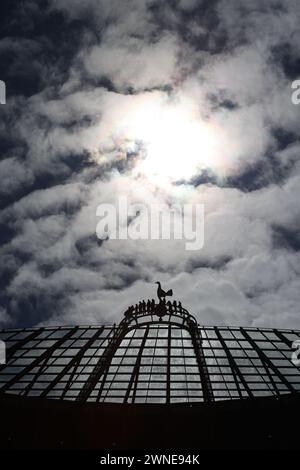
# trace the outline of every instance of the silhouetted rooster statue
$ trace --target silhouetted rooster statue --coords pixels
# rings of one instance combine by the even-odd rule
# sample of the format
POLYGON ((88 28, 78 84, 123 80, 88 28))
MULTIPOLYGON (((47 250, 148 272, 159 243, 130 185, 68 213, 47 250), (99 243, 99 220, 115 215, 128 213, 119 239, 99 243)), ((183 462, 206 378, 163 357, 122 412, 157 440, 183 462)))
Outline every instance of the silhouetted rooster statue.
POLYGON ((166 296, 172 296, 173 294, 173 293, 172 289, 168 290, 167 292, 162 289, 161 287, 161 283, 158 281, 154 282, 157 284, 158 284, 157 293, 158 299, 159 297, 160 302, 164 300, 166 296))

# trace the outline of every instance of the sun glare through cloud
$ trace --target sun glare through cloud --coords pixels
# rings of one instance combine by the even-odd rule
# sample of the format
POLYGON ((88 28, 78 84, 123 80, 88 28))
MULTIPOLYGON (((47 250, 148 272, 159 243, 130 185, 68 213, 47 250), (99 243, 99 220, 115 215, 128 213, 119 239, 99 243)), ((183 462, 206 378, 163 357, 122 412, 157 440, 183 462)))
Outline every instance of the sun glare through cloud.
POLYGON ((118 147, 123 157, 133 153, 137 155, 136 163, 132 171, 132 176, 143 175, 151 181, 163 184, 163 182, 189 181, 192 177, 206 170, 213 172, 218 176, 222 176, 225 172, 228 165, 227 158, 224 148, 224 136, 222 142, 222 131, 214 124, 203 118, 197 106, 192 100, 187 98, 174 99, 166 98, 163 94, 150 93, 138 101, 132 106, 127 108, 125 113, 120 112, 119 119, 109 126, 105 137, 111 139, 118 147))
POLYGON ((214 139, 213 130, 209 125, 203 122, 192 114, 189 109, 185 109, 185 106, 170 106, 162 107, 157 110, 156 116, 145 116, 139 130, 146 149, 146 155, 144 160, 137 166, 136 170, 141 172, 148 176, 159 176, 168 178, 172 181, 183 179, 188 180, 198 171, 207 168, 215 168, 217 164, 216 151, 216 139, 214 139))

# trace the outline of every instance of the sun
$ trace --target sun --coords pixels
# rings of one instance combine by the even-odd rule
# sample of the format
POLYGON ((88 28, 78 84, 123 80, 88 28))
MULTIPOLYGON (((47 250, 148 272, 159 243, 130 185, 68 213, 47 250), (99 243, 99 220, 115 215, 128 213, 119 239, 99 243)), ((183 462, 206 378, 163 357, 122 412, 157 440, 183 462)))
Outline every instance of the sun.
POLYGON ((220 141, 216 126, 202 117, 198 106, 193 100, 183 97, 174 99, 158 93, 150 93, 145 96, 134 100, 131 105, 122 110, 110 128, 109 137, 120 150, 120 155, 126 156, 133 153, 137 155, 134 168, 130 170, 134 176, 142 175, 153 181, 166 181, 171 182, 188 181, 194 176, 207 169, 216 172, 222 171, 222 151, 220 151, 220 141))
POLYGON ((186 100, 179 100, 175 102, 158 99, 147 100, 130 113, 127 117, 126 129, 122 132, 130 150, 138 143, 143 147, 143 153, 134 170, 135 174, 142 174, 150 178, 162 178, 170 181, 187 180, 205 168, 213 168, 218 165, 216 147, 216 135, 213 126, 201 119, 195 104, 186 100))
POLYGON ((137 166, 136 171, 139 171, 149 176, 161 176, 169 179, 173 181, 182 180, 187 180, 200 171, 206 168, 212 168, 215 164, 215 141, 212 130, 209 125, 194 116, 189 110, 182 107, 172 106, 159 108, 155 118, 147 119, 146 115, 144 121, 145 127, 142 139, 145 146, 145 159, 137 166))

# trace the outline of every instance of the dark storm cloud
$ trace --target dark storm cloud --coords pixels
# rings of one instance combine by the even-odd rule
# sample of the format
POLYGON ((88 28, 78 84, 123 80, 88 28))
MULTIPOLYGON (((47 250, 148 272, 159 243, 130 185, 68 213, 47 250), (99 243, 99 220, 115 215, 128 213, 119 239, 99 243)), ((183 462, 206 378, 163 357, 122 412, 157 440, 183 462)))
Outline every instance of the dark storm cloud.
POLYGON ((300 37, 298 22, 300 7, 297 1, 247 0, 243 1, 157 0, 56 0, 27 2, 11 2, 4 10, 0 30, 1 79, 7 81, 8 103, 0 108, 1 240, 1 298, 0 321, 4 325, 30 325, 42 323, 96 323, 118 320, 122 309, 142 297, 153 296, 152 280, 163 279, 203 323, 215 323, 287 326, 299 326, 298 312, 300 285, 298 228, 294 223, 300 217, 299 110, 290 103, 290 81, 299 75, 300 37), (229 137, 231 149, 222 148, 232 165, 230 171, 222 177, 208 170, 194 176, 191 181, 178 183, 178 187, 188 186, 194 201, 204 202, 206 210, 204 249, 194 253, 183 252, 182 245, 174 243, 99 242, 95 235, 95 209, 100 202, 116 202, 121 194, 138 202, 141 194, 149 201, 165 202, 165 195, 157 189, 154 195, 127 173, 135 155, 121 156, 114 139, 106 141, 104 129, 110 127, 128 107, 137 106, 142 98, 153 93, 175 97, 187 92, 192 100, 201 103, 206 117, 213 120, 229 137))

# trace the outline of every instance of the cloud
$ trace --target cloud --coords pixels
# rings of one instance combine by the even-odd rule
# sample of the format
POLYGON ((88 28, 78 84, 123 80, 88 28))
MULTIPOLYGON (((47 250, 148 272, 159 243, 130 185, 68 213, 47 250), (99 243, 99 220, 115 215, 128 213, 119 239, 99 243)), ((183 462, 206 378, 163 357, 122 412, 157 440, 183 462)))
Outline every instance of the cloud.
MULTIPOLYGON (((297 243, 300 183, 299 148, 299 111, 290 101, 290 81, 299 69, 299 2, 220 0, 216 2, 134 0, 60 1, 52 0, 46 9, 31 4, 9 20, 21 31, 0 39, 0 55, 4 60, 12 53, 6 68, 8 100, 1 123, 1 241, 1 269, 0 320, 3 325, 23 326, 47 324, 118 322, 127 305, 155 295, 153 281, 160 279, 197 317, 200 323, 287 327, 299 327, 299 248, 297 243), (216 165, 198 169, 191 180, 178 181, 162 186, 134 170, 146 155, 139 129, 152 126, 146 111, 153 105, 191 111, 193 117, 213 128, 216 165), (99 203, 117 203, 121 195, 133 202, 173 204, 177 200, 205 204, 205 245, 199 252, 187 252, 182 241, 98 241, 95 232, 97 223, 96 210, 99 203), (31 20, 24 32, 21 26, 30 11, 31 20)), ((205 152, 203 140, 195 150, 201 155, 205 152)), ((184 153, 181 160, 187 164, 189 155, 184 153)), ((172 132, 183 133, 183 128, 172 132)))
POLYGON ((191 11, 199 7, 199 2, 196 0, 179 0, 178 3, 179 8, 180 8, 185 11, 191 11))
POLYGON ((131 87, 137 90, 169 85, 175 79, 177 64, 177 56, 179 48, 176 43, 176 39, 171 36, 164 36, 157 42, 153 44, 143 44, 141 40, 131 39, 122 46, 108 43, 101 44, 100 46, 93 46, 87 55, 85 55, 84 61, 87 72, 93 76, 104 77, 108 77, 117 88, 122 90, 131 87))

